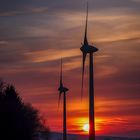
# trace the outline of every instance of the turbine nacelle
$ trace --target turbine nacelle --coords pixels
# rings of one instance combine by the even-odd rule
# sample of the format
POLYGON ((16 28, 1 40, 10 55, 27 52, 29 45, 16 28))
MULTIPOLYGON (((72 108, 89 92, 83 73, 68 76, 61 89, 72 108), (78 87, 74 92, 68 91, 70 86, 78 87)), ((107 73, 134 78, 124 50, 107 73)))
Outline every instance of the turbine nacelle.
POLYGON ((69 89, 65 87, 61 86, 58 88, 58 91, 61 93, 59 94, 63 93, 66 93, 69 89))
POLYGON ((86 44, 85 46, 85 44, 83 45, 82 46, 80 49, 82 52, 87 54, 88 53, 93 53, 98 51, 98 49, 94 46, 86 44))

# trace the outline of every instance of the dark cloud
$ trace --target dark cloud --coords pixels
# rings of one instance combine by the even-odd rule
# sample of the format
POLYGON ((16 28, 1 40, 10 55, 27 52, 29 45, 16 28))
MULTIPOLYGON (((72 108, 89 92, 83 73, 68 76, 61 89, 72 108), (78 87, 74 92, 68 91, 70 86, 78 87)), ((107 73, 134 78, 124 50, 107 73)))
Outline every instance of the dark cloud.
POLYGON ((0 54, 1 52, 0 59, 0 67, 4 66, 15 65, 25 62, 27 59, 24 55, 24 54, 26 51, 26 49, 21 47, 22 46, 17 46, 21 44, 12 44, 8 45, 7 43, 5 44, 6 43, 0 45, 0 54))
POLYGON ((24 8, 23 10, 21 9, 17 11, 3 12, 0 13, 0 17, 7 17, 21 15, 37 14, 41 14, 42 13, 44 14, 49 10, 45 7, 43 7, 39 8, 41 7, 34 8, 36 7, 32 8, 31 7, 29 8, 24 8))
MULTIPOLYGON (((66 11, 67 10, 77 11, 78 10, 84 9, 85 1, 79 0, 75 1, 73 0, 71 1, 59 0, 59 2, 57 2, 54 0, 49 1, 43 0, 40 1, 36 0, 23 0, 25 1, 20 0, 16 0, 12 1, 8 0, 1 0, 0 11, 1 15, 5 13, 5 14, 6 15, 10 15, 5 12, 10 13, 21 13, 22 9, 24 9, 26 7, 40 7, 44 6, 49 7, 50 10, 53 9, 53 11, 62 10, 66 11)), ((95 10, 99 10, 111 8, 129 8, 133 11, 139 11, 139 3, 137 1, 133 0, 122 0, 124 1, 118 0, 110 0, 104 1, 100 0, 96 0, 93 2, 94 1, 89 1, 90 5, 90 8, 95 10)))

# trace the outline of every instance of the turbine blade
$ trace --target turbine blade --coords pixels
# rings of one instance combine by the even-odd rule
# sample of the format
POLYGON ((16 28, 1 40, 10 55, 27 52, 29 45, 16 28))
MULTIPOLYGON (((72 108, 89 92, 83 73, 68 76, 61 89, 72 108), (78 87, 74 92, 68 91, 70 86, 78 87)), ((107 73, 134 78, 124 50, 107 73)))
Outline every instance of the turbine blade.
POLYGON ((86 56, 87 54, 83 52, 83 56, 82 69, 82 80, 81 93, 81 100, 83 97, 83 89, 84 81, 84 77, 85 65, 86 56))
POLYGON ((61 62, 60 75, 60 87, 64 86, 63 85, 62 78, 62 59, 61 57, 61 62))
POLYGON ((85 31, 84 44, 85 45, 89 44, 88 43, 87 36, 87 32, 88 20, 88 0, 87 2, 87 7, 86 20, 85 31))
POLYGON ((62 84, 62 57, 61 59, 61 64, 60 77, 60 81, 62 84))
POLYGON ((59 95, 58 104, 58 109, 59 109, 61 97, 61 93, 59 91, 59 95))
POLYGON ((62 59, 61 57, 61 61, 60 74, 60 86, 58 90, 59 90, 59 94, 58 105, 58 110, 59 108, 61 96, 61 88, 63 87, 62 78, 62 59))

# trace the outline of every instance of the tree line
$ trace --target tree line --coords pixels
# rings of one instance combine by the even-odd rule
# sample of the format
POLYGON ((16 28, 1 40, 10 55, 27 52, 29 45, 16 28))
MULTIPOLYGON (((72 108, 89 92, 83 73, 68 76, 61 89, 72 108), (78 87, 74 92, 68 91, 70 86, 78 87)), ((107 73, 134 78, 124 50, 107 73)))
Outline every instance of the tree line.
POLYGON ((38 110, 34 108, 29 104, 23 102, 22 98, 21 98, 13 85, 4 83, 3 81, 0 81, 0 139, 5 140, 35 140, 37 139, 39 135, 44 133, 45 140, 48 140, 49 136, 49 130, 43 123, 42 118, 38 110))

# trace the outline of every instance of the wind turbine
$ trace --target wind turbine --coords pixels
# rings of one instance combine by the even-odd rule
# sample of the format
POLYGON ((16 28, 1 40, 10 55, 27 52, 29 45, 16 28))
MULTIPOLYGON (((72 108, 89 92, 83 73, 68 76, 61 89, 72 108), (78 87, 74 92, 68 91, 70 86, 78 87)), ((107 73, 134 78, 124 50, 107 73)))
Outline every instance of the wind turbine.
POLYGON ((87 4, 87 9, 86 18, 85 33, 84 40, 82 44, 82 47, 80 49, 82 52, 83 56, 82 77, 82 85, 81 94, 83 97, 83 91, 84 79, 85 63, 87 54, 89 54, 89 140, 95 140, 95 116, 94 111, 95 113, 94 106, 95 106, 94 103, 94 82, 93 61, 93 54, 99 50, 94 46, 93 46, 88 43, 87 34, 88 18, 88 2, 87 4))
POLYGON ((62 60, 61 58, 61 63, 60 78, 60 84, 58 89, 59 93, 59 97, 58 106, 59 107, 61 96, 63 92, 63 140, 67 140, 67 132, 66 117, 66 93, 69 89, 64 86, 63 85, 62 69, 62 60))

